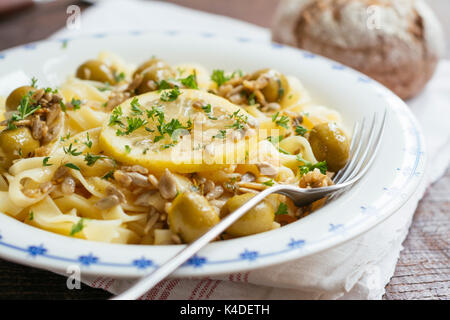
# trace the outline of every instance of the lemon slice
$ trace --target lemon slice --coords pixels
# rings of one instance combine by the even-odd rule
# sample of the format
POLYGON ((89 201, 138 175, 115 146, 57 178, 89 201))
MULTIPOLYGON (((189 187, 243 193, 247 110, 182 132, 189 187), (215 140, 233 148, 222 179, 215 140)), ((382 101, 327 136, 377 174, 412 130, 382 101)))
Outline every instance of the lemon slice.
POLYGON ((173 172, 186 173, 212 171, 232 165, 244 162, 246 153, 245 132, 251 128, 257 126, 257 121, 243 109, 220 97, 200 90, 183 89, 169 89, 159 92, 155 91, 143 94, 127 100, 113 110, 111 115, 103 124, 99 137, 99 144, 104 153, 125 164, 138 164, 147 168, 152 172, 161 172, 166 168, 173 172))

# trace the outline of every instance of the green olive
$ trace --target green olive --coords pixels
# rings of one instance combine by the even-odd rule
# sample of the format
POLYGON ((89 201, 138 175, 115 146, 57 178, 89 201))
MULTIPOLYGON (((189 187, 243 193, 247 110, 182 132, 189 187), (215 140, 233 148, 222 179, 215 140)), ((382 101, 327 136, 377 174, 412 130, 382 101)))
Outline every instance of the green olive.
POLYGON ((310 132, 309 139, 314 155, 318 161, 327 161, 328 170, 332 172, 336 172, 346 165, 349 155, 349 141, 342 129, 341 129, 334 123, 322 123, 315 126, 310 132))
POLYGON ((88 60, 78 67, 76 73, 76 77, 85 80, 90 80, 102 82, 107 82, 112 85, 117 82, 114 76, 113 70, 107 65, 103 62, 98 60, 88 60))
MULTIPOLYGON (((227 234, 234 236, 245 236, 271 230, 273 225, 275 215, 274 212, 273 202, 268 199, 265 199, 250 210, 226 230, 227 234)), ((239 208, 255 195, 251 193, 245 193, 247 194, 237 195, 230 198, 222 208, 221 213, 221 217, 225 216, 239 208)))
POLYGON ((281 73, 273 69, 263 69, 257 71, 251 76, 251 80, 255 80, 262 75, 263 75, 268 79, 268 83, 261 91, 265 98, 267 102, 279 102, 283 98, 284 94, 288 92, 289 84, 287 78, 281 73))
POLYGON ((206 198, 197 193, 191 192, 184 192, 176 197, 169 209, 168 216, 168 221, 171 231, 179 235, 187 243, 192 242, 201 236, 220 221, 219 216, 206 199, 206 198))
POLYGON ((31 86, 21 86, 12 91, 7 98, 6 101, 5 107, 6 107, 5 111, 13 111, 17 110, 18 106, 20 105, 21 99, 31 91, 32 92, 36 91, 36 88, 35 88, 31 86))
POLYGON ((134 75, 139 74, 143 75, 143 79, 136 91, 139 95, 140 94, 156 90, 155 84, 160 82, 162 80, 167 80, 171 78, 175 78, 176 74, 168 64, 161 60, 157 59, 152 59, 142 64, 135 72, 134 75))
POLYGON ((2 165, 5 169, 9 167, 12 163, 12 161, 21 157, 27 157, 33 154, 35 150, 40 147, 39 141, 35 140, 32 136, 30 129, 26 127, 21 127, 16 129, 10 130, 3 130, 0 134, 0 148, 2 152, 2 158, 0 161, 2 165))
POLYGON ((139 66, 136 70, 133 75, 145 73, 143 72, 147 70, 150 68, 155 68, 159 69, 166 68, 170 68, 170 66, 164 61, 160 59, 155 58, 151 58, 140 65, 139 66))

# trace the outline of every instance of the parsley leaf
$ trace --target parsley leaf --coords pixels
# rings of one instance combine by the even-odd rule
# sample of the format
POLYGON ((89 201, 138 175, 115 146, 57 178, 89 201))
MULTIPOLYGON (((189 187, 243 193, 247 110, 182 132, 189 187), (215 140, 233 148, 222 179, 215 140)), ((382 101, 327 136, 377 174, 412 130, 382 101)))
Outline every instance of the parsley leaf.
POLYGON ((112 170, 108 172, 101 178, 105 180, 111 179, 114 179, 114 171, 112 170))
POLYGON ((308 131, 309 130, 304 127, 300 125, 297 125, 295 128, 296 135, 304 136, 308 131))
POLYGON ((235 119, 235 122, 231 125, 227 127, 232 128, 237 130, 244 129, 244 124, 246 124, 248 120, 248 117, 243 115, 239 115, 240 110, 238 110, 228 117, 232 118, 230 119, 235 119))
POLYGON ((80 109, 80 104, 81 106, 82 101, 78 99, 72 98, 71 102, 70 102, 73 107, 73 110, 77 110, 80 109))
POLYGON ((83 223, 84 223, 84 218, 82 218, 77 222, 79 223, 73 224, 73 225, 70 232, 70 236, 74 236, 77 233, 81 232, 85 226, 83 223))
POLYGON ((34 77, 32 77, 31 82, 31 87, 36 88, 37 88, 36 84, 38 80, 34 77))
POLYGON ((198 86, 196 78, 196 74, 195 73, 193 74, 188 76, 188 77, 180 79, 179 80, 183 85, 189 88, 194 89, 198 89, 198 86))
POLYGON ((254 93, 251 93, 249 97, 248 98, 248 105, 255 105, 256 103, 256 97, 254 93))
POLYGON ((112 126, 117 124, 123 127, 124 125, 120 119, 123 113, 122 114, 122 110, 121 106, 118 106, 113 109, 113 110, 109 120, 109 126, 112 126))
POLYGON ((114 74, 113 73, 116 82, 120 82, 125 79, 125 75, 124 72, 120 72, 118 75, 115 71, 114 74))
POLYGON ((203 111, 206 113, 211 113, 212 109, 211 104, 207 104, 209 105, 202 106, 203 111))
POLYGON ((273 186, 274 184, 273 179, 268 180, 261 183, 264 185, 269 186, 273 186))
POLYGON ((143 113, 143 112, 140 108, 141 106, 138 100, 135 96, 131 102, 131 106, 132 114, 135 115, 142 115, 143 113))
POLYGON ((169 82, 165 80, 161 80, 158 84, 158 89, 159 91, 169 89, 173 88, 172 87, 172 86, 169 82))
POLYGON ((131 152, 131 147, 129 145, 125 145, 125 151, 127 154, 131 152))
POLYGON ((86 133, 87 141, 82 143, 88 147, 88 148, 92 148, 93 143, 91 139, 90 141, 90 137, 88 132, 86 133))
POLYGON ((81 171, 79 167, 76 165, 72 163, 68 163, 64 164, 64 166, 78 171, 81 171))
POLYGON ((63 152, 64 150, 65 154, 69 154, 73 156, 76 156, 81 155, 82 152, 77 152, 77 149, 76 148, 72 148, 72 144, 71 142, 68 148, 64 147, 63 148, 63 152))
POLYGON ((63 142, 70 139, 71 135, 71 134, 69 131, 66 136, 62 136, 60 137, 60 141, 63 142))
POLYGON ((300 176, 302 176, 307 173, 314 170, 315 168, 319 169, 322 174, 326 174, 327 170, 327 165, 326 161, 319 162, 315 164, 313 164, 310 162, 304 159, 299 155, 297 155, 297 160, 304 163, 304 165, 300 166, 299 167, 299 172, 300 176))
POLYGON ((46 166, 50 166, 53 165, 48 163, 48 162, 50 158, 49 156, 48 156, 44 158, 43 160, 43 164, 44 168, 46 166))
POLYGON ((278 120, 279 112, 278 112, 272 116, 272 122, 274 122, 279 126, 283 127, 287 129, 289 129, 288 125, 290 120, 289 117, 288 117, 284 115, 280 116, 280 117, 278 120))
POLYGON ((275 211, 275 215, 281 215, 288 214, 288 208, 287 204, 283 203, 280 203, 276 212, 275 211))
POLYGON ((169 101, 175 101, 181 93, 178 87, 175 87, 175 88, 169 91, 165 91, 161 94, 160 99, 160 100, 168 102, 169 101))
POLYGON ((129 135, 129 134, 147 124, 147 121, 143 119, 136 117, 127 117, 126 120, 127 120, 127 124, 126 131, 120 130, 119 128, 116 132, 117 137, 118 136, 129 135))
POLYGON ((226 130, 219 130, 219 133, 218 134, 213 136, 212 138, 215 139, 215 138, 220 139, 225 139, 226 137, 226 130))
POLYGON ((13 114, 11 118, 12 121, 17 121, 26 119, 29 116, 41 108, 41 106, 39 105, 33 105, 35 102, 31 97, 33 93, 34 92, 30 91, 22 97, 18 107, 17 110, 18 112, 13 114))
POLYGON ((211 80, 215 82, 216 82, 217 86, 219 87, 226 82, 231 79, 225 75, 224 70, 222 70, 216 69, 215 71, 214 69, 211 75, 211 80))
POLYGON ((209 119, 213 120, 217 120, 217 118, 212 116, 211 114, 212 110, 211 104, 207 104, 209 105, 202 106, 203 111, 204 111, 209 119))
POLYGON ((99 155, 93 155, 89 153, 87 153, 84 158, 84 159, 89 167, 95 164, 97 160, 106 158, 105 156, 99 155))

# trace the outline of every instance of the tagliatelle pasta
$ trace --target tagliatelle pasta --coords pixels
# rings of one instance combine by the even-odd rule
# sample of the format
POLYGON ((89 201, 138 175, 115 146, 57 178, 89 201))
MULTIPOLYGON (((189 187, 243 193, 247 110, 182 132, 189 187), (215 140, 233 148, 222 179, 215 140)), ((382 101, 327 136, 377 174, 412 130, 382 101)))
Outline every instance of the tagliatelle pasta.
MULTIPOLYGON (((208 70, 199 64, 180 64, 172 66, 160 59, 153 58, 136 67, 110 52, 101 52, 97 59, 85 62, 57 88, 39 88, 36 78, 30 85, 17 88, 4 101, 4 128, 0 135, 0 211, 30 225, 67 236, 96 241, 115 243, 166 244, 191 242, 257 193, 276 184, 288 184, 306 188, 322 187, 333 184, 330 177, 346 163, 348 156, 348 139, 343 130, 339 113, 324 106, 315 106, 299 80, 269 68, 247 73, 240 71, 208 70)), ((255 207, 220 236, 222 240, 271 230, 297 220, 311 212, 312 206, 298 208, 287 198, 281 195, 272 195, 255 207)))

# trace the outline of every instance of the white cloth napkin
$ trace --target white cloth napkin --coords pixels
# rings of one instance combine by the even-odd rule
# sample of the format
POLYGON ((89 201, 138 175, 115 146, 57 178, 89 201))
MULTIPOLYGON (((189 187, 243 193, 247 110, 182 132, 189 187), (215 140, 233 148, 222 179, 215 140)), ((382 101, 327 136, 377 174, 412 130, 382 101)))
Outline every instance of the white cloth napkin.
MULTIPOLYGON (((425 182, 420 186, 413 197, 399 211, 384 222, 366 233, 342 245, 308 257, 273 267, 218 277, 197 279, 168 279, 163 281, 145 295, 143 299, 380 299, 384 293, 384 288, 394 272, 396 263, 418 202, 422 196, 427 186, 441 176, 450 162, 450 127, 448 123, 450 116, 450 61, 442 61, 434 77, 424 92, 418 97, 408 103, 424 129, 429 159, 425 182)), ((206 31, 231 36, 244 36, 265 41, 270 41, 270 31, 241 21, 184 8, 170 4, 153 1, 148 2, 116 0, 117 1, 101 1, 81 15, 81 28, 77 30, 60 30, 54 37, 71 37, 85 34, 131 30, 159 29, 163 30, 172 29, 206 31)), ((120 293, 132 284, 132 280, 114 279, 99 277, 82 277, 83 282, 93 287, 102 288, 114 294, 120 293)))

